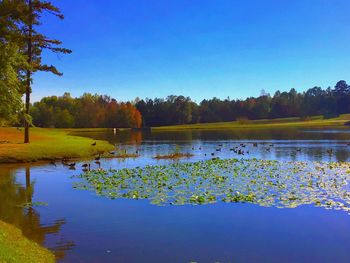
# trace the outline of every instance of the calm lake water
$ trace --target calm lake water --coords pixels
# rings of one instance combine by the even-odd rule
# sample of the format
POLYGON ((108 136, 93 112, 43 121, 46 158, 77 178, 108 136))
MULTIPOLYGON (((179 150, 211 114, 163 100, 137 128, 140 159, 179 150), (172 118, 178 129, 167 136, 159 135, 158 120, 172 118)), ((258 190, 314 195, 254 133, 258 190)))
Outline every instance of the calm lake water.
MULTIPOLYGON (((76 170, 71 170, 61 164, 0 165, 0 220, 16 225, 29 238, 53 251, 56 255, 58 262, 319 262, 350 262, 350 214, 343 210, 327 209, 310 204, 305 204, 292 208, 265 207, 250 203, 225 203, 219 201, 213 204, 193 205, 152 205, 148 199, 137 199, 118 198, 113 200, 97 195, 94 191, 73 189, 74 184, 78 179, 74 176, 82 173, 81 165, 89 160, 77 161, 76 170), (39 205, 32 208, 22 206, 30 202, 45 202, 47 206, 39 205)), ((174 164, 174 161, 158 160, 152 158, 159 154, 168 154, 178 150, 195 154, 191 158, 179 160, 175 162, 195 162, 218 157, 222 159, 237 158, 276 160, 283 162, 350 162, 350 129, 340 128, 338 129, 310 129, 222 131, 148 132, 88 133, 80 134, 91 138, 108 140, 119 149, 132 153, 137 151, 141 156, 133 159, 102 159, 99 165, 90 160, 91 168, 115 169, 174 164), (241 155, 231 150, 237 146, 246 153, 241 155)))

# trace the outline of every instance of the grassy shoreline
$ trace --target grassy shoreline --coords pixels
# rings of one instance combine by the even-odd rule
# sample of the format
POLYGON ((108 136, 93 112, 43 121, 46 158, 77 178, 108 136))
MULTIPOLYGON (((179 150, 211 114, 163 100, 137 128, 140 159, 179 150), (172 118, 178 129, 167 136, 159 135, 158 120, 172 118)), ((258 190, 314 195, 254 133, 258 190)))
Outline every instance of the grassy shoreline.
POLYGON ((13 226, 4 222, 0 221, 0 262, 13 263, 19 262, 26 263, 51 263, 55 262, 55 257, 53 253, 34 242, 30 240, 23 236, 20 230, 13 226))
MULTIPOLYGON (((70 158, 75 159, 88 157, 114 149, 114 147, 106 141, 94 140, 90 138, 72 135, 74 129, 57 129, 35 128, 31 128, 31 143, 25 144, 22 142, 23 138, 23 128, 22 130, 15 128, 0 128, 0 163, 19 163, 41 161, 46 161, 65 158, 70 158), (96 141, 96 147, 91 145, 96 141)), ((83 131, 81 128, 79 132, 83 131)))
POLYGON ((325 119, 321 116, 315 116, 305 120, 298 118, 290 118, 272 119, 256 120, 241 122, 237 121, 229 122, 201 123, 195 124, 177 125, 156 127, 152 127, 152 131, 170 131, 193 130, 218 130, 227 129, 225 130, 234 129, 262 129, 285 128, 301 128, 334 127, 338 127, 342 126, 345 127, 345 123, 350 121, 350 114, 344 114, 335 118, 325 119))

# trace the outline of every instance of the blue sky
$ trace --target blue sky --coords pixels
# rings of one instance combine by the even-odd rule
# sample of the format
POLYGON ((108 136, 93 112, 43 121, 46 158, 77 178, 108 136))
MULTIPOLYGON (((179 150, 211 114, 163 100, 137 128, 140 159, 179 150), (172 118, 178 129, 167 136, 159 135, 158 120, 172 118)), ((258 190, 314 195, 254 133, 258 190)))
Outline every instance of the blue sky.
POLYGON ((350 80, 350 24, 349 19, 350 1, 346 0, 273 1, 269 0, 129 0, 56 0, 52 2, 61 9, 65 16, 63 21, 47 16, 43 18, 44 25, 40 28, 45 34, 63 41, 65 46, 73 50, 72 55, 60 56, 44 53, 44 62, 56 65, 64 74, 62 78, 45 73, 36 73, 33 88, 33 101, 49 95, 60 95, 67 91, 76 97, 86 92, 107 94, 119 100, 132 100, 136 97, 145 98, 164 97, 171 94, 189 96, 196 101, 215 96, 221 98, 242 98, 259 95, 262 89, 273 94, 277 90, 288 90, 292 88, 302 91, 314 86, 331 87, 340 79, 350 80))

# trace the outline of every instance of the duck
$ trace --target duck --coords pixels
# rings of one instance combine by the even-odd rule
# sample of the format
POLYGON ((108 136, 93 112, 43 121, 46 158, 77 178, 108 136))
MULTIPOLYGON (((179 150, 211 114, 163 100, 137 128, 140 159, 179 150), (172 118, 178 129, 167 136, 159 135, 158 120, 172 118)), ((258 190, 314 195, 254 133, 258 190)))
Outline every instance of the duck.
POLYGON ((90 164, 86 163, 84 163, 81 167, 85 168, 90 167, 90 164))
POLYGON ((96 142, 95 142, 90 145, 95 146, 96 146, 96 142))

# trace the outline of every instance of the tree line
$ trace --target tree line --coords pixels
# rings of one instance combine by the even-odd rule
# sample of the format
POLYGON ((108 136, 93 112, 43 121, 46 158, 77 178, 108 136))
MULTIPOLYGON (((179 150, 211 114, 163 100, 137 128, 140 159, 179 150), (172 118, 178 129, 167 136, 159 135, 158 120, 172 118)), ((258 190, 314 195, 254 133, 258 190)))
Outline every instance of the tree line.
POLYGON ((325 89, 318 87, 311 88, 304 92, 297 92, 294 88, 287 92, 276 91, 273 96, 263 91, 259 97, 250 97, 243 100, 231 100, 228 98, 223 100, 216 98, 202 100, 199 104, 193 101, 188 97, 171 95, 164 99, 159 98, 142 100, 137 99, 135 103, 136 107, 141 113, 144 126, 156 126, 199 123, 231 121, 242 119, 265 119, 272 118, 303 117, 321 115, 327 118, 336 116, 345 113, 350 113, 350 86, 343 80, 339 80, 333 88, 329 87, 325 89))
POLYGON ((78 98, 74 98, 68 93, 66 93, 62 96, 52 96, 42 98, 39 102, 35 102, 30 108, 30 112, 32 119, 34 125, 40 127, 71 128, 85 128, 108 127, 114 128, 121 127, 140 128, 141 126, 142 118, 140 113, 132 103, 128 102, 118 102, 109 96, 86 93, 78 98))

